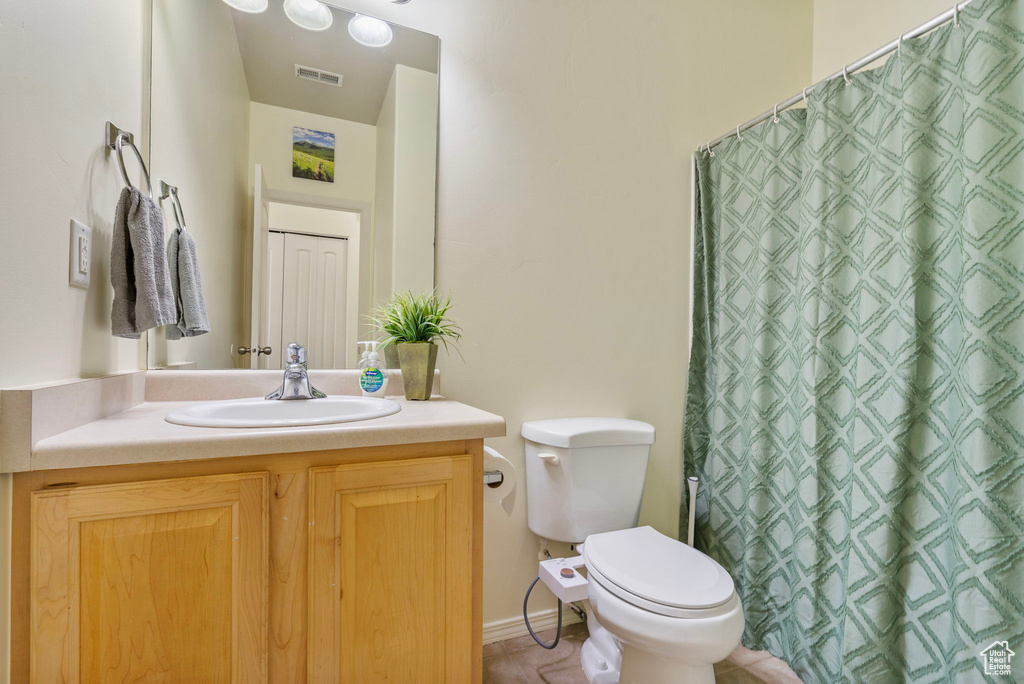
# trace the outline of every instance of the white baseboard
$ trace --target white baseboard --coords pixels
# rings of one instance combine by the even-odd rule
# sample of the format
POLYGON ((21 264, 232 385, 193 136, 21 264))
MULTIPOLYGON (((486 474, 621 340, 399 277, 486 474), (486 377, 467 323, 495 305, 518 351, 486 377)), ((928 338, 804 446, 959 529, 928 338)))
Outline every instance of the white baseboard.
MULTIPOLYGON (((515 617, 496 621, 485 624, 483 628, 483 643, 487 644, 523 636, 529 633, 521 615, 515 617)), ((530 613, 530 624, 535 632, 555 628, 557 624, 557 608, 530 613)), ((579 617, 566 606, 563 610, 563 626, 580 622, 579 617)))

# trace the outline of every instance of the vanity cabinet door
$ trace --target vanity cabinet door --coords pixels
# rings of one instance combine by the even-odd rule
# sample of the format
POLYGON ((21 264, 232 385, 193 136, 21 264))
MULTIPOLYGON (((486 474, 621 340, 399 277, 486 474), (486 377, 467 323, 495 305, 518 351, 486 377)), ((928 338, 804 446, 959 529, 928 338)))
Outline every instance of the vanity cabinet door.
POLYGON ((267 663, 268 473, 259 472, 47 490, 31 493, 31 682, 45 683, 154 681, 187 683, 266 682, 267 663))
POLYGON ((309 681, 319 682, 419 684, 423 682, 463 684, 472 681, 473 500, 471 455, 312 468, 310 514, 309 681))

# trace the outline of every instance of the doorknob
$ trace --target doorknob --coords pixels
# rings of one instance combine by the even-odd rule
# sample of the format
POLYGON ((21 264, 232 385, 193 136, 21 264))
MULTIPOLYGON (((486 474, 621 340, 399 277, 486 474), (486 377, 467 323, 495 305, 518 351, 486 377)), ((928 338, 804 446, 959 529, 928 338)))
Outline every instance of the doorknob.
POLYGON ((259 347, 251 347, 253 348, 239 346, 237 349, 238 354, 245 355, 252 353, 258 356, 263 355, 269 355, 273 352, 271 346, 259 347))

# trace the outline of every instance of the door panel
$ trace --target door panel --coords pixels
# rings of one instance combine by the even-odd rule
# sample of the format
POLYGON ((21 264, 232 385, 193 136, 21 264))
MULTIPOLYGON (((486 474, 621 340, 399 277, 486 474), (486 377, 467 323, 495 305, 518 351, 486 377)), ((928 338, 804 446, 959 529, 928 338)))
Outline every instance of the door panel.
POLYGON ((464 683, 472 680, 472 668, 467 654, 472 653, 472 459, 469 455, 372 464, 311 468, 309 671, 311 682, 464 683))
POLYGON ((317 263, 317 238, 303 235, 285 234, 284 243, 284 262, 282 308, 282 342, 287 345, 292 342, 298 342, 307 348, 309 366, 316 367, 313 354, 316 338, 316 313, 318 284, 317 263))
POLYGON ((317 252, 319 283, 316 327, 318 331, 317 368, 346 368, 347 334, 348 240, 321 237, 317 239, 317 252))
POLYGON ((42 491, 32 493, 31 616, 35 628, 31 642, 31 682, 105 682, 146 681, 210 683, 267 681, 267 578, 268 566, 267 473, 248 473, 42 491))
POLYGON ((231 621, 231 594, 224 589, 232 584, 232 507, 219 507, 81 522, 80 528, 80 564, 95 576, 81 584, 81 674, 84 682, 131 679, 144 672, 161 672, 178 681, 231 681, 231 621))

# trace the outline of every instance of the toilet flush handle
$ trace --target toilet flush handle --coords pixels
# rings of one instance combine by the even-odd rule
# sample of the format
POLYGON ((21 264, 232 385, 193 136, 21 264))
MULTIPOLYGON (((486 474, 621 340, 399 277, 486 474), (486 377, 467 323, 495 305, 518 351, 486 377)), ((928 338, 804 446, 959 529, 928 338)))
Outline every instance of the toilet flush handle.
POLYGON ((539 452, 538 455, 540 459, 544 461, 550 465, 559 465, 560 461, 559 457, 555 454, 546 452, 539 452))

